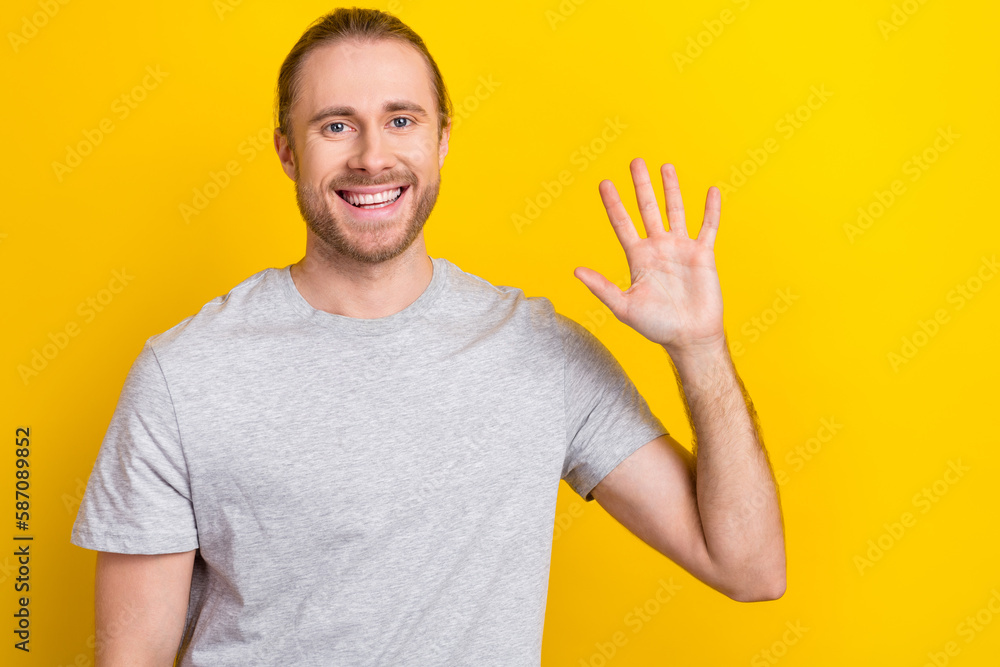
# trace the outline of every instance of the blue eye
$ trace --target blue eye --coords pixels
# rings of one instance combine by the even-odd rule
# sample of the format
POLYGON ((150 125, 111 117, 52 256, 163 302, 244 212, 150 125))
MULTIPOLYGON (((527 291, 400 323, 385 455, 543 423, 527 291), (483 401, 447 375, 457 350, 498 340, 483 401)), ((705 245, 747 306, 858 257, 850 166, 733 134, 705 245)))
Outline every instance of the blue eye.
MULTIPOLYGON (((404 117, 399 117, 392 119, 392 126, 397 129, 403 129, 414 123, 411 119, 404 117)), ((330 122, 326 127, 329 128, 332 133, 343 133, 347 128, 346 123, 337 121, 339 122, 330 122)))

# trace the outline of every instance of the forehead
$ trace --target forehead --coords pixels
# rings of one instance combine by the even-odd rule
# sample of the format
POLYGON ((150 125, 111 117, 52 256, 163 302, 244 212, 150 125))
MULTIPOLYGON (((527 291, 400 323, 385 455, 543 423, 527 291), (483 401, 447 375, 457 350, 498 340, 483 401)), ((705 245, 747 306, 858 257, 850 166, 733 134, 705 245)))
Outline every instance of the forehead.
POLYGON ((428 65, 422 54, 413 46, 399 40, 391 39, 368 43, 346 40, 315 48, 304 59, 301 65, 296 106, 300 109, 299 114, 307 114, 330 105, 343 105, 355 107, 361 113, 380 111, 384 101, 391 99, 407 99, 419 103, 431 114, 436 112, 437 105, 428 65))

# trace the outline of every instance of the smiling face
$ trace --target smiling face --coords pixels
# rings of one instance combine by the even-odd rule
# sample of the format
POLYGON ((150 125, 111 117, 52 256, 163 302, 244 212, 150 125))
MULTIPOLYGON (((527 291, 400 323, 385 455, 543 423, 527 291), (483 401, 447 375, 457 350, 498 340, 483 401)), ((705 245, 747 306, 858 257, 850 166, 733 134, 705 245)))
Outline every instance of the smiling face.
POLYGON ((367 44, 345 40, 316 48, 302 62, 297 96, 290 113, 295 152, 284 137, 276 132, 275 141, 284 171, 296 182, 296 198, 303 217, 329 259, 341 257, 368 264, 382 263, 401 254, 418 240, 424 254, 422 229, 436 201, 444 158, 448 151, 449 126, 439 134, 437 100, 426 61, 416 48, 397 40, 383 40, 367 44))

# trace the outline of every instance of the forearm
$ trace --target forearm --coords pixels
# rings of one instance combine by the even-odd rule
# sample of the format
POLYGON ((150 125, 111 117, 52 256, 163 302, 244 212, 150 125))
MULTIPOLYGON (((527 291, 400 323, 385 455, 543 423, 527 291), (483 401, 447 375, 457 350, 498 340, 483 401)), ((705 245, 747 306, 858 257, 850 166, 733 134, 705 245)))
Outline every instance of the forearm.
POLYGON ((696 467, 696 497, 707 549, 712 561, 731 583, 734 590, 744 591, 746 599, 773 599, 783 593, 785 584, 785 560, 783 526, 776 484, 761 437, 753 404, 735 369, 724 340, 720 345, 695 351, 669 351, 693 432, 696 467))

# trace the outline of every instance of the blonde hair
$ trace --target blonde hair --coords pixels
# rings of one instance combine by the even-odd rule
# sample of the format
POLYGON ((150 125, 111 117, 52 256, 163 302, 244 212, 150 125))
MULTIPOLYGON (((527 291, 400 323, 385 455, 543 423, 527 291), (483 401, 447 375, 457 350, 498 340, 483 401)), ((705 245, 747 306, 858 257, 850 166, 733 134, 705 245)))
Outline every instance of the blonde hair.
POLYGON ((433 89, 437 98, 439 122, 438 132, 439 136, 452 117, 452 104, 439 69, 421 38, 410 28, 396 17, 380 10, 353 7, 336 9, 313 22, 292 48, 281 65, 276 88, 274 118, 276 128, 293 144, 290 111, 297 94, 302 60, 315 48, 349 38, 368 43, 384 39, 396 39, 414 46, 424 56, 430 72, 433 89))

